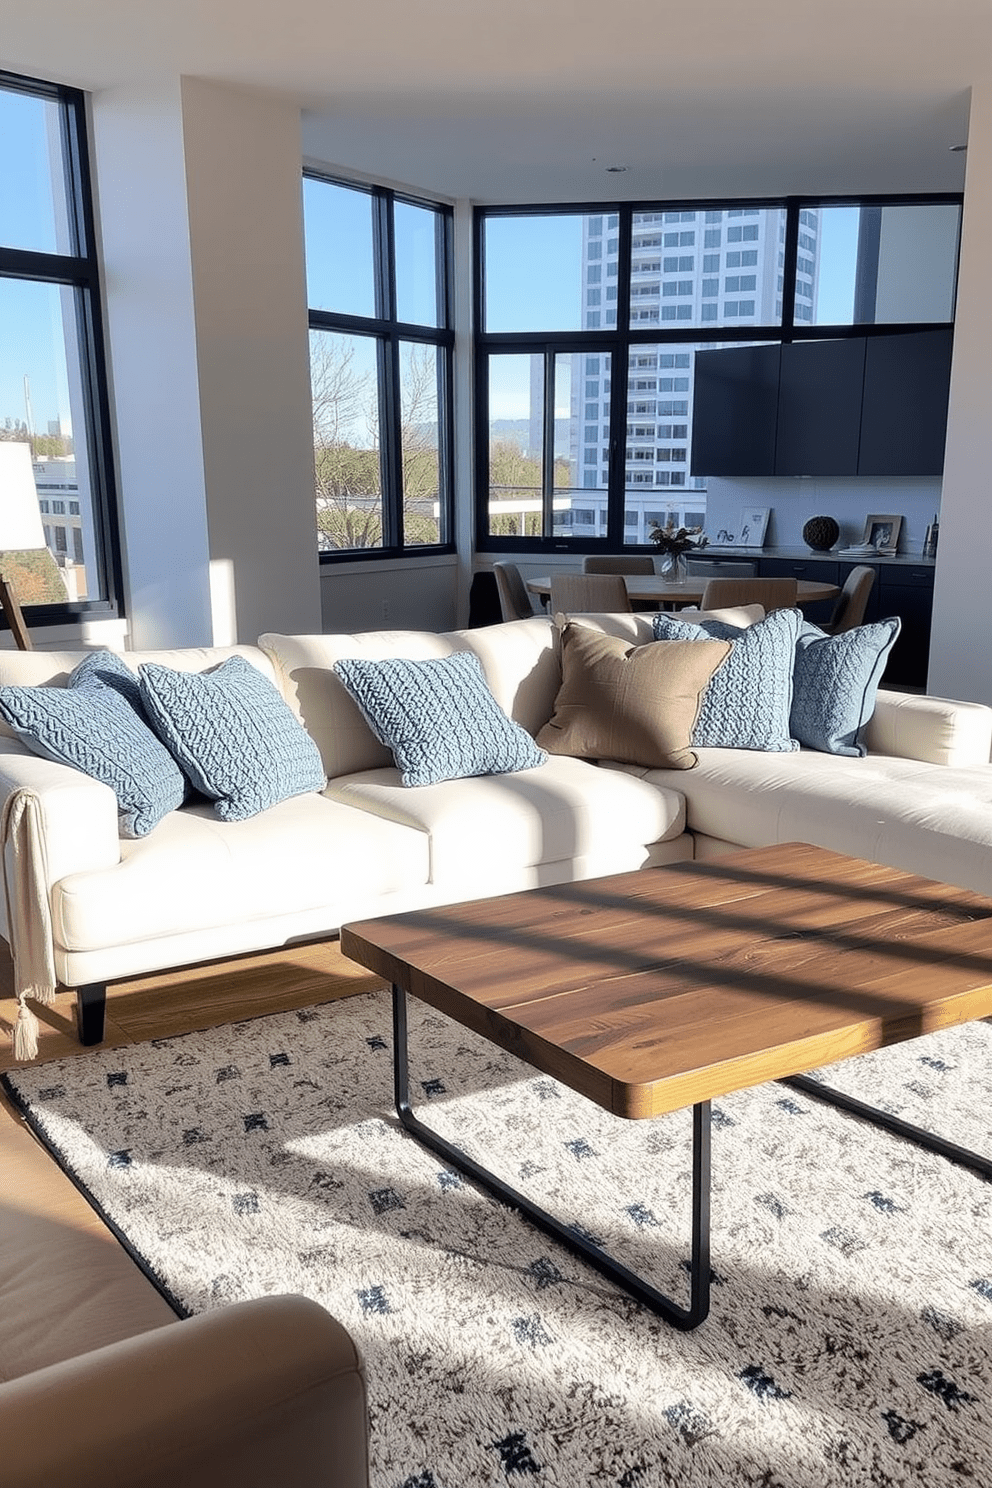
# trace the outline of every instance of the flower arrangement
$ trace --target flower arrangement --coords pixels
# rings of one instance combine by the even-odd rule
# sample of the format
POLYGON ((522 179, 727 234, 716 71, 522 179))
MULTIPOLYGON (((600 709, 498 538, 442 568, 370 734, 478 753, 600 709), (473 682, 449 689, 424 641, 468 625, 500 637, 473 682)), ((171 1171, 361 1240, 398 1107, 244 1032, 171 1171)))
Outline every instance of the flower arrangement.
POLYGON ((671 521, 664 528, 653 522, 649 537, 663 554, 679 557, 690 551, 698 551, 708 546, 708 539, 699 528, 689 529, 682 527, 676 529, 671 521))

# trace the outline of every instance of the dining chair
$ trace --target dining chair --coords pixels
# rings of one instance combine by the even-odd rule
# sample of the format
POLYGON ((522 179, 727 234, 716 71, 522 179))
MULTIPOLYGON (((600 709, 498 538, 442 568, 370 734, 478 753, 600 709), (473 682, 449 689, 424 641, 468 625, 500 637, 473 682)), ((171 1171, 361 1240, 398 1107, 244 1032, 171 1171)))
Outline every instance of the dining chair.
POLYGON ((851 569, 840 592, 829 620, 820 627, 829 634, 838 634, 856 627, 862 623, 875 577, 875 570, 865 565, 860 565, 851 569))
POLYGON ((632 613, 632 607, 623 576, 619 574, 594 574, 562 573, 551 577, 550 613, 632 613))
POLYGON ((779 608, 790 608, 796 606, 798 588, 796 579, 787 577, 777 578, 726 578, 716 577, 708 581, 701 600, 701 609, 724 608, 756 603, 762 605, 766 613, 779 608))
POLYGON ((513 563, 497 562, 493 564, 503 621, 533 618, 536 612, 518 566, 513 563))
POLYGON ((583 562, 583 573, 588 574, 626 574, 643 576, 655 574, 654 561, 650 555, 619 555, 605 556, 587 555, 583 562))

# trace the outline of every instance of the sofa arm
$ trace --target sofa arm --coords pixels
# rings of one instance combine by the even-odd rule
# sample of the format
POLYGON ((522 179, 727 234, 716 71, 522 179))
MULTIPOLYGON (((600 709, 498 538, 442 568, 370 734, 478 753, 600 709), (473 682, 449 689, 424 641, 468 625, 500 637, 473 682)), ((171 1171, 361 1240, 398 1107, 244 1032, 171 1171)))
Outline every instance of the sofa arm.
MULTIPOLYGON (((34 755, 17 741, 0 737, 0 851, 2 855, 3 882, 0 897, 0 931, 7 940, 13 954, 15 991, 20 998, 28 994, 48 1003, 54 999, 56 983, 51 907, 51 888, 70 872, 111 867, 121 860, 116 796, 108 787, 73 768, 34 755)), ((14 1041, 17 1057, 31 1057, 36 1048, 34 1020, 22 1005, 14 1041), (21 1034, 23 1016, 27 1018, 23 1040, 21 1034)))
POLYGON ((358 1351, 344 1328, 317 1304, 302 1297, 283 1296, 243 1303, 166 1326, 0 1385, 0 1481, 9 1488, 245 1488, 368 1488, 368 1426, 364 1373, 358 1351))
POLYGON ((49 887, 72 872, 110 867, 120 861, 120 844, 117 799, 109 787, 78 770, 31 753, 18 741, 0 737, 0 811, 15 791, 29 791, 38 798, 44 833, 49 887))
POLYGON ((909 758, 936 764, 960 767, 989 763, 992 746, 992 708, 980 704, 879 689, 875 711, 867 727, 866 742, 870 753, 909 758))

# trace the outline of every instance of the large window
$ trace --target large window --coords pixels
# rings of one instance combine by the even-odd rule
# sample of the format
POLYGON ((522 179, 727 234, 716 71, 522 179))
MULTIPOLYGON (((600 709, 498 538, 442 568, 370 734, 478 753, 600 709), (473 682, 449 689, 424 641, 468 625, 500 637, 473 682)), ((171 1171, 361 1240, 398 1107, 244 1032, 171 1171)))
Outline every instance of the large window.
POLYGON ((706 515, 706 480, 690 474, 695 352, 713 347, 874 333, 953 319, 960 198, 901 201, 799 201, 729 204, 478 209, 476 216, 477 541, 481 548, 594 548, 649 545, 652 523, 702 526, 706 515))
POLYGON ((0 163, 4 181, 0 204, 0 549, 18 552, 3 561, 21 604, 31 608, 31 624, 50 623, 112 611, 118 567, 110 488, 108 414, 100 326, 98 270, 95 255, 86 154, 83 96, 74 90, 0 73, 0 163))
POLYGON ((390 190, 344 183, 309 173, 304 176, 304 208, 314 430, 315 497, 321 557, 396 554, 451 547, 452 428, 451 213, 444 207, 400 197, 390 190))

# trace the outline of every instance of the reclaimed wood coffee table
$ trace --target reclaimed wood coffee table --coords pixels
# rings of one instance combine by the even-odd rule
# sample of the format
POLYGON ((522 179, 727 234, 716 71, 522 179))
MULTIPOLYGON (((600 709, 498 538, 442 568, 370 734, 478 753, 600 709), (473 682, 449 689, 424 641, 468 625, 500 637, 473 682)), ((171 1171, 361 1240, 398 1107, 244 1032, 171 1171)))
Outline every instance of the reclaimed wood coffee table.
POLYGON ((415 1137, 673 1324, 687 1330, 704 1321, 709 1305, 710 1099, 778 1079, 991 1177, 992 1162, 798 1073, 992 1013, 992 899, 800 842, 365 921, 341 929, 342 952, 393 984, 395 1098, 400 1120, 415 1137), (680 1306, 419 1121, 409 1103, 406 1001, 407 992, 623 1118, 647 1118, 693 1106, 693 1184, 689 1306, 680 1306))

